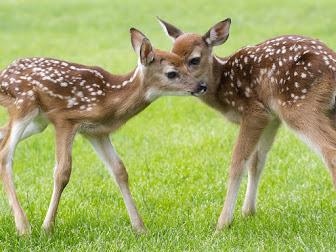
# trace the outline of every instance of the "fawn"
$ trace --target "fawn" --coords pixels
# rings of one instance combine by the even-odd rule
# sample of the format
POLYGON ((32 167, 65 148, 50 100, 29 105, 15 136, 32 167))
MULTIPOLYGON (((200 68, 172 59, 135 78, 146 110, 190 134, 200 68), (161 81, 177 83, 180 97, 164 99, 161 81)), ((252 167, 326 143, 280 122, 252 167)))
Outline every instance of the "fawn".
POLYGON ((287 125, 322 157, 329 169, 335 187, 336 185, 336 109, 335 103, 336 91, 336 53, 320 41, 306 37, 295 35, 281 36, 267 40, 257 45, 244 47, 230 56, 222 58, 212 55, 212 48, 225 42, 228 38, 231 20, 227 19, 214 25, 203 36, 192 33, 184 33, 173 25, 159 19, 160 23, 166 32, 174 41, 172 52, 183 57, 193 75, 198 79, 208 83, 208 93, 199 99, 220 112, 231 121, 240 125, 238 139, 235 145, 230 166, 227 193, 224 205, 217 224, 217 230, 230 225, 233 219, 233 213, 240 184, 244 170, 248 167, 248 184, 242 211, 245 216, 255 214, 258 183, 269 151, 281 122, 287 125))
POLYGON ((109 133, 113 132, 123 125, 126 121, 144 109, 157 98, 164 95, 192 95, 197 96, 205 93, 207 87, 205 83, 191 76, 181 57, 171 53, 161 51, 153 48, 149 40, 138 30, 130 28, 132 45, 139 58, 138 66, 134 71, 122 76, 113 75, 98 67, 91 67, 54 59, 44 58, 27 58, 17 60, 0 73, 0 104, 7 108, 9 115, 9 124, 1 129, 0 162, 0 174, 14 215, 17 230, 20 235, 30 233, 30 225, 25 214, 20 205, 15 190, 12 172, 12 160, 16 146, 20 141, 44 130, 50 121, 54 126, 56 138, 56 164, 54 172, 54 187, 50 205, 42 227, 49 232, 54 225, 57 209, 62 192, 69 181, 71 171, 72 145, 76 132, 80 133, 88 139, 100 158, 114 176, 121 192, 133 227, 138 232, 145 231, 144 225, 132 198, 128 183, 128 175, 109 138, 109 133))

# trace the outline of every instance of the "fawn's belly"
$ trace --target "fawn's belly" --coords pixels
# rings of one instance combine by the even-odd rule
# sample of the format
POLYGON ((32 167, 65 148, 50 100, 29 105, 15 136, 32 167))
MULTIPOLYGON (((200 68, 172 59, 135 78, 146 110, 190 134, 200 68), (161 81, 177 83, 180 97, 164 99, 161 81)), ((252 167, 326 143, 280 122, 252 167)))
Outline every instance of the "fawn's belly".
POLYGON ((115 122, 101 123, 89 122, 85 122, 81 123, 79 127, 78 132, 85 135, 98 135, 109 134, 117 130, 123 123, 124 122, 117 121, 113 121, 115 122))

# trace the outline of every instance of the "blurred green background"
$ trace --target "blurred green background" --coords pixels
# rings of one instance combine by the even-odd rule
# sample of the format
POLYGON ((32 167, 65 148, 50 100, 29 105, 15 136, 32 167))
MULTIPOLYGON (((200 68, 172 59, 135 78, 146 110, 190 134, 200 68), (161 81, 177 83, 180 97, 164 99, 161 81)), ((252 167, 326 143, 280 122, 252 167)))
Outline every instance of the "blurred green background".
MULTIPOLYGON (((335 230, 336 196, 328 173, 316 155, 300 142, 286 128, 282 128, 269 157, 261 183, 256 218, 241 218, 240 209, 246 185, 245 178, 240 192, 233 227, 214 236, 214 228, 222 206, 226 189, 227 170, 238 127, 226 122, 221 116, 192 97, 167 97, 159 100, 113 135, 112 140, 129 171, 131 189, 149 232, 144 237, 133 234, 120 193, 102 164, 96 157, 86 140, 78 136, 74 145, 72 178, 61 200, 55 233, 48 238, 40 229, 52 193, 52 177, 54 162, 54 143, 52 126, 42 134, 21 143, 16 153, 15 164, 15 180, 19 197, 33 227, 33 235, 23 240, 16 235, 14 222, 4 192, 0 198, 0 250, 5 251, 26 250, 37 251, 112 251, 210 251, 227 250, 231 251, 320 250, 335 250, 335 230)), ((16 58, 30 56, 48 56, 90 65, 99 65, 115 74, 128 72, 136 66, 136 56, 131 47, 128 29, 133 26, 144 32, 156 47, 167 50, 171 48, 171 40, 165 36, 154 16, 159 16, 185 31, 204 33, 215 23, 227 17, 232 17, 231 34, 229 40, 214 51, 221 56, 228 55, 243 46, 257 43, 274 36, 285 34, 301 34, 321 39, 332 48, 336 48, 336 25, 335 16, 336 2, 331 0, 321 1, 263 1, 259 0, 243 1, 166 1, 144 0, 140 1, 76 0, 41 1, 33 0, 0 0, 0 67, 3 68, 16 58)), ((7 120, 5 111, 1 110, 0 122, 7 120)))

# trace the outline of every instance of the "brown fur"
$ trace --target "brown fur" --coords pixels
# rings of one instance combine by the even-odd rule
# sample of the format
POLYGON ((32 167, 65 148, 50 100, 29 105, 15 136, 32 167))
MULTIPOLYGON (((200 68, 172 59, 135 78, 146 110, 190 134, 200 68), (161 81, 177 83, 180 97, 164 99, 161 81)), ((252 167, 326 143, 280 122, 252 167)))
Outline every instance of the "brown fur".
POLYGON ((142 232, 146 229, 134 203, 129 189, 127 172, 109 139, 109 133, 114 132, 128 120, 144 109, 153 101, 161 95, 181 95, 200 94, 205 91, 205 86, 192 77, 183 63, 183 59, 175 54, 153 49, 148 39, 141 32, 131 28, 132 44, 139 57, 140 63, 136 70, 121 76, 113 75, 99 67, 91 67, 59 60, 44 58, 30 58, 17 60, 0 73, 0 104, 7 108, 10 117, 8 125, 1 129, 0 164, 0 174, 14 215, 17 231, 21 234, 26 234, 30 232, 30 226, 28 220, 17 199, 12 174, 12 160, 16 145, 23 139, 40 132, 51 122, 55 126, 56 140, 56 163, 54 175, 54 188, 49 208, 43 226, 46 231, 50 231, 54 224, 58 206, 62 192, 69 182, 71 171, 71 153, 73 140, 77 132, 83 134, 91 143, 99 156, 114 176, 123 196, 134 230, 142 232), (176 78, 168 78, 167 72, 177 72, 176 78))
MULTIPOLYGON (((189 69, 197 79, 208 81, 208 92, 200 99, 226 116, 230 121, 240 124, 240 132, 233 153, 229 176, 227 195, 222 212, 217 225, 218 230, 231 223, 233 218, 233 212, 240 183, 245 166, 249 168, 249 180, 243 210, 244 215, 254 214, 258 182, 269 150, 273 141, 281 120, 297 133, 322 156, 328 166, 336 187, 336 130, 335 126, 336 53, 320 41, 297 35, 277 37, 256 45, 243 48, 228 57, 223 58, 212 56, 212 47, 221 43, 227 39, 230 22, 228 19, 215 25, 204 36, 188 33, 184 33, 175 27, 173 29, 178 36, 173 36, 174 42, 172 51, 184 58, 187 65, 195 52, 202 58, 197 66, 190 65, 189 69)), ((169 31, 174 26, 170 25, 164 28, 169 31)))

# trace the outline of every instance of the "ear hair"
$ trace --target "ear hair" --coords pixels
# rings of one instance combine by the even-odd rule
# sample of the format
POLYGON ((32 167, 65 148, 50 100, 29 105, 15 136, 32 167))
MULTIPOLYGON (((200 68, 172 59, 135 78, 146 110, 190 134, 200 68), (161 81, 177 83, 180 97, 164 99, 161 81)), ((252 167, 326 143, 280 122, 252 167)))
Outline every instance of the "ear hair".
POLYGON ((143 65, 147 65, 151 63, 154 59, 155 54, 152 46, 149 40, 143 33, 138 30, 134 28, 130 29, 131 36, 131 40, 134 51, 136 52, 140 60, 140 61, 143 65))
POLYGON ((140 52, 140 60, 143 65, 148 65, 154 61, 154 56, 155 58, 154 52, 152 46, 150 42, 147 38, 144 38, 141 45, 140 52))
POLYGON ((229 18, 226 19, 216 24, 212 27, 210 28, 208 32, 204 34, 202 38, 208 46, 215 46, 223 44, 228 38, 229 36, 229 31, 231 23, 231 19, 229 18))
POLYGON ((135 28, 130 28, 131 40, 132 46, 134 50, 137 54, 139 57, 140 53, 140 49, 144 38, 146 38, 146 36, 141 32, 135 28))
POLYGON ((170 37, 173 41, 183 34, 183 31, 182 31, 174 26, 164 21, 158 17, 157 18, 158 20, 163 29, 169 38, 170 37))

